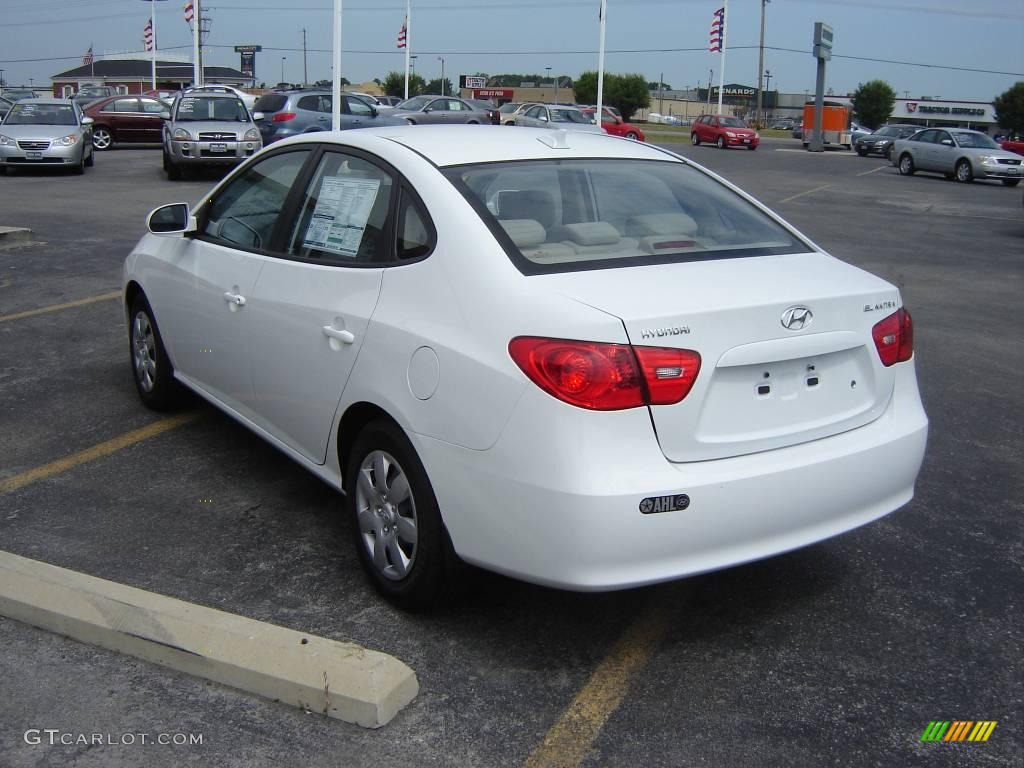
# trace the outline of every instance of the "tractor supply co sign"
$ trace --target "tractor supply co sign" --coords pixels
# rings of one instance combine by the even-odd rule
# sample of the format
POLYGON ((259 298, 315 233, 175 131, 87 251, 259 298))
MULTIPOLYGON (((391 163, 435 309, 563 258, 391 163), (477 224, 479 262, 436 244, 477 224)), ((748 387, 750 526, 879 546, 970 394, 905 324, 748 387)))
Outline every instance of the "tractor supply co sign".
POLYGON ((505 98, 512 99, 514 95, 514 89, 490 88, 473 88, 473 98, 487 99, 494 98, 505 98))
POLYGON ((932 119, 939 121, 954 121, 966 123, 995 123, 992 105, 983 103, 969 103, 911 100, 898 100, 895 105, 890 121, 899 118, 932 119))

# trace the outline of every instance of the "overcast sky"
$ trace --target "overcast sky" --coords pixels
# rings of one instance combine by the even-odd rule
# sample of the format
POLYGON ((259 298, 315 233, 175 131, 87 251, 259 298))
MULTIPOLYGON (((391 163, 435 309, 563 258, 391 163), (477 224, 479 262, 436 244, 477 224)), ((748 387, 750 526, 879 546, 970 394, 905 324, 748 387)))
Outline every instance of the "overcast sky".
MULTIPOLYGON (((1024 77, 1024 3, 1019 0, 972 0, 968 3, 939 0, 773 0, 767 6, 765 66, 772 74, 769 88, 796 93, 814 88, 815 62, 809 52, 814 21, 825 21, 835 29, 835 57, 829 65, 828 84, 839 95, 870 79, 885 79, 902 95, 987 101, 1024 77)), ((546 67, 571 77, 596 66, 599 0, 413 0, 412 48, 416 72, 430 79, 439 75, 443 55, 447 75, 454 81, 459 74, 544 72, 546 67)), ((9 84, 48 84, 51 76, 79 64, 90 44, 97 53, 142 49, 142 34, 149 12, 150 0, 0 0, 0 65, 9 84)), ((661 74, 675 89, 707 83, 711 68, 717 84, 721 57, 706 51, 712 15, 722 0, 608 0, 606 71, 640 73, 653 82, 661 74)), ((277 83, 283 61, 285 81, 302 81, 302 28, 307 30, 309 81, 330 77, 331 0, 204 0, 204 13, 212 18, 206 63, 239 67, 235 44, 261 44, 264 50, 256 58, 257 80, 277 83)), ((404 56, 395 43, 404 16, 405 0, 344 0, 342 74, 356 83, 403 68, 404 56)), ((730 0, 726 82, 756 86, 761 0, 730 0)), ((184 0, 156 2, 158 47, 187 52, 191 37, 182 12, 184 0)))

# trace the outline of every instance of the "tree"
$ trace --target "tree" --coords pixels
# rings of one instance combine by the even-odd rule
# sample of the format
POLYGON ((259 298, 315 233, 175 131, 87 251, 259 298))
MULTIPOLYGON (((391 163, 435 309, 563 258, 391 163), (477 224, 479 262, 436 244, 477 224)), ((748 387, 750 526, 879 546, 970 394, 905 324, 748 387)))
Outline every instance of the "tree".
POLYGON ((442 82, 440 78, 433 79, 425 84, 422 92, 429 94, 440 94, 443 92, 444 95, 458 95, 450 79, 444 78, 444 87, 442 92, 442 82))
MULTIPOLYGON (((383 81, 382 87, 386 95, 400 97, 404 97, 405 93, 405 76, 403 72, 398 72, 392 71, 387 74, 383 81)), ((411 97, 420 93, 424 92, 425 80, 419 75, 411 72, 409 80, 409 96, 411 97)))
MULTIPOLYGON (((659 91, 659 83, 654 81, 647 82, 647 87, 649 91, 659 91)), ((663 91, 668 91, 672 90, 672 86, 662 81, 660 84, 660 89, 663 91)))
MULTIPOLYGON (((604 82, 603 103, 618 108, 624 120, 628 121, 638 109, 649 107, 650 101, 646 78, 639 74, 620 75, 605 72, 604 82)), ((583 72, 575 82, 575 91, 578 102, 585 104, 595 104, 597 99, 597 73, 593 71, 583 72)))
POLYGON ((1024 133, 1024 81, 1019 81, 994 99, 993 104, 998 125, 1016 134, 1024 133))
POLYGON ((873 80, 859 85, 852 97, 852 103, 855 114, 861 123, 867 126, 878 127, 885 124, 891 114, 895 104, 896 94, 892 87, 886 82, 881 80, 873 80))

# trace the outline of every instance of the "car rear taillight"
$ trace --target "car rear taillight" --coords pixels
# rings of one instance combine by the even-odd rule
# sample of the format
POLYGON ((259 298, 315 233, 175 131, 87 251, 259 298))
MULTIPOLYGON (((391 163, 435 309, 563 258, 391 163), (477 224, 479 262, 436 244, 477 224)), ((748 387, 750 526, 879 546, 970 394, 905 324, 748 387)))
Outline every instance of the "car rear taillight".
POLYGON ((694 351, 618 344, 532 337, 518 337, 509 342, 509 352, 514 361, 537 386, 565 403, 592 410, 618 410, 650 405, 661 405, 679 402, 690 392, 700 367, 700 355, 694 351))
POLYGON ((296 113, 288 112, 279 112, 274 114, 272 118, 272 122, 276 123, 289 121, 296 118, 296 113))
POLYGON ((887 367, 896 363, 910 360, 913 354, 913 325, 910 313, 901 307, 897 312, 885 318, 872 327, 872 335, 882 363, 887 367))

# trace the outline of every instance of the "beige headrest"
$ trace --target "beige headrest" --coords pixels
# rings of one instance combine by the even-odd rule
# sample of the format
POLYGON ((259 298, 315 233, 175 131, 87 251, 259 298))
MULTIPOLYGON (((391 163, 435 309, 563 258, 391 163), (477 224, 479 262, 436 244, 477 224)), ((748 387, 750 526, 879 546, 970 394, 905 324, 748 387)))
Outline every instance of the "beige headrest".
POLYGON ((632 217, 626 223, 626 234, 630 236, 639 237, 650 235, 682 234, 694 234, 697 229, 697 223, 688 215, 682 212, 660 213, 640 215, 632 217))
POLYGON ((516 246, 520 248, 536 246, 544 242, 546 238, 546 232, 540 222, 532 219, 507 219, 498 221, 516 246))
POLYGON ((620 240, 620 235, 613 225, 607 222, 599 221, 597 222, 589 222, 568 224, 563 226, 564 238, 577 244, 590 246, 597 245, 613 244, 620 240))

